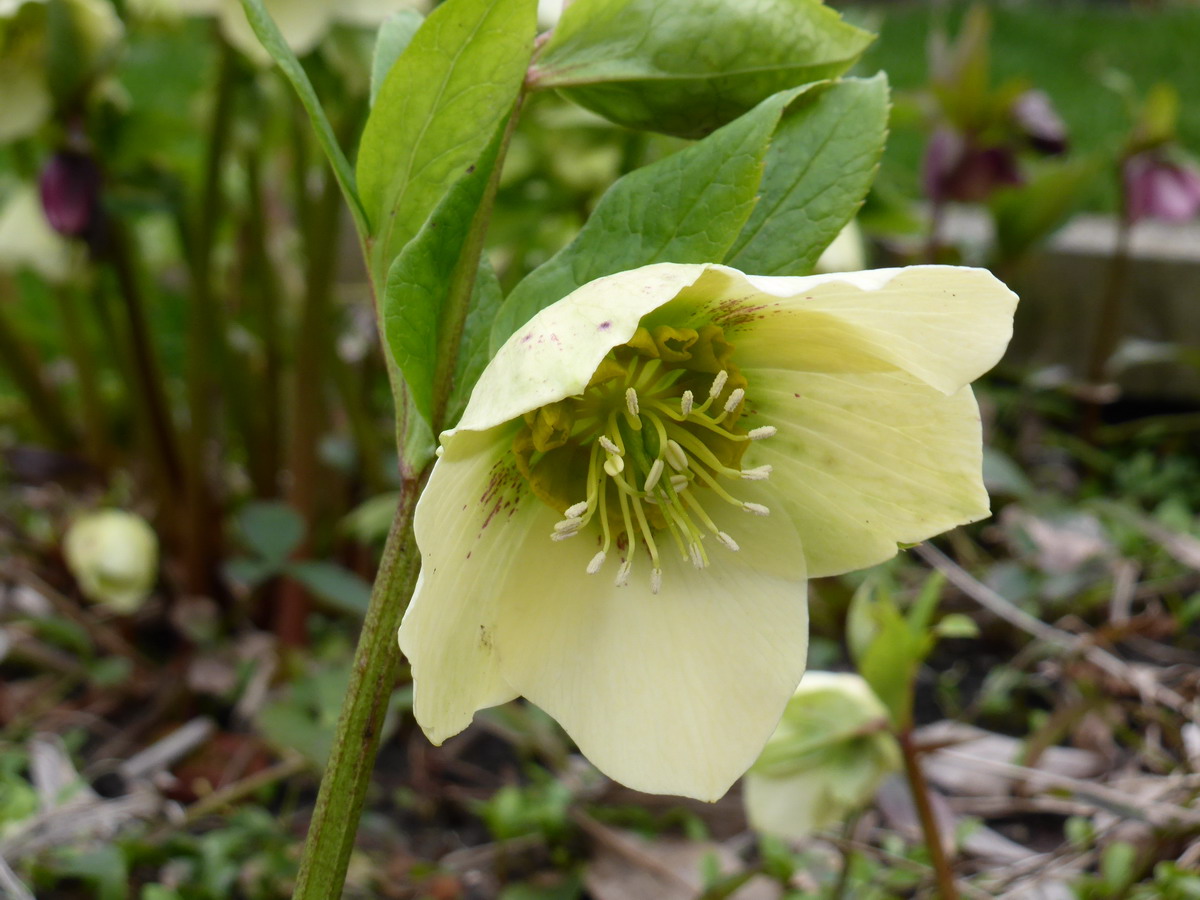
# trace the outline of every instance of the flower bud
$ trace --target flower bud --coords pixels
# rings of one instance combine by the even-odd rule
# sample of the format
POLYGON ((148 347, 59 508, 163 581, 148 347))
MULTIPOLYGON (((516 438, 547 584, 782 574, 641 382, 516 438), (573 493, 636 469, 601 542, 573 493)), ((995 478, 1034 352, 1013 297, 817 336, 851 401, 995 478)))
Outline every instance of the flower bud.
POLYGON ((83 595, 92 602, 103 605, 120 614, 131 614, 139 608, 151 592, 157 577, 158 559, 158 542, 155 533, 144 519, 126 511, 110 509, 86 513, 75 520, 66 533, 63 546, 67 566, 76 580, 83 595))
POLYGON ((97 222, 101 180, 98 166, 89 156, 74 151, 62 150, 53 155, 42 171, 39 184, 43 207, 49 224, 61 234, 71 237, 81 237, 91 234, 97 222))
POLYGON ((900 755, 894 739, 887 730, 888 716, 883 704, 858 674, 807 672, 787 706, 782 719, 758 760, 746 776, 743 795, 748 819, 754 829, 798 840, 815 830, 833 824, 867 803, 885 776, 900 766, 900 755))
POLYGON ((1130 156, 1123 164, 1123 180, 1127 213, 1132 222, 1153 218, 1175 223, 1188 221, 1200 214, 1200 170, 1191 165, 1169 161, 1160 152, 1148 151, 1130 156))

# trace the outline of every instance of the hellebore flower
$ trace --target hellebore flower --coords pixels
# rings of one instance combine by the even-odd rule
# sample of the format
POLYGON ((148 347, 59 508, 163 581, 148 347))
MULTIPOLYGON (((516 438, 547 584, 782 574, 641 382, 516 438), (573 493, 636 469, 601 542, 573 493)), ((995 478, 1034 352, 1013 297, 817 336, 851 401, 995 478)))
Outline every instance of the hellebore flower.
POLYGON ((1123 164, 1123 177, 1127 214, 1133 223, 1152 217, 1173 223, 1186 222, 1200 214, 1200 171, 1193 166, 1172 161, 1156 151, 1146 151, 1129 157, 1123 164))
POLYGON ((113 61, 123 30, 121 21, 109 0, 65 0, 56 11, 64 18, 59 24, 67 29, 71 53, 52 53, 49 4, 44 0, 0 0, 0 84, 3 88, 3 100, 0 104, 0 144, 32 135, 50 118, 56 101, 77 100, 75 94, 96 80, 113 61))
POLYGON ((1049 95, 1040 90, 1032 89, 1021 93, 1012 104, 1011 113, 1015 124, 1028 142, 1031 148, 1042 154, 1054 156, 1061 155, 1067 151, 1069 145, 1066 125, 1057 111, 1049 95))
POLYGON ((66 563, 85 597, 122 615, 134 613, 149 595, 157 578, 158 558, 158 542, 155 533, 146 521, 135 514, 120 510, 110 509, 87 513, 76 520, 69 528, 64 538, 63 546, 66 563))
POLYGON ((779 725, 743 782, 743 800, 750 825, 757 830, 796 840, 839 821, 869 802, 885 776, 900 767, 901 757, 895 740, 888 731, 888 711, 864 679, 857 674, 807 671, 784 712, 779 725))
POLYGON ((1020 185, 1022 181, 1013 149, 1005 146, 982 146, 971 136, 965 136, 950 127, 941 127, 934 132, 926 149, 922 167, 922 184, 927 197, 936 202, 950 200, 967 203, 984 201, 999 187, 1020 185))
POLYGON ((510 338, 483 372, 457 427, 443 434, 441 453, 416 511, 415 528, 424 566, 398 638, 413 667, 415 717, 436 744, 466 728, 476 710, 523 695, 559 721, 589 759, 609 776, 639 790, 715 799, 756 759, 804 671, 807 638, 806 579, 880 563, 906 544, 987 515, 978 409, 967 384, 997 362, 1009 338, 1015 297, 986 270, 928 267, 803 277, 753 277, 723 266, 659 264, 595 280, 537 314, 510 338))

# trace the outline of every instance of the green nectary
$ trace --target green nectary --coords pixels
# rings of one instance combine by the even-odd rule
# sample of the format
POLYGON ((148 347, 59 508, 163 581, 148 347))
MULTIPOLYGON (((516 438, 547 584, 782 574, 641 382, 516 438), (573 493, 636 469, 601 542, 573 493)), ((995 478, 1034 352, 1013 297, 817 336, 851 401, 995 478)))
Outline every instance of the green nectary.
POLYGON ((551 535, 552 540, 565 540, 588 530, 595 535, 599 548, 586 570, 596 575, 615 546, 621 558, 616 583, 626 584, 638 553, 644 550, 651 560, 651 585, 656 593, 661 584, 660 543, 668 533, 682 557, 701 569, 710 563, 703 539, 709 533, 731 551, 739 548, 734 539, 716 526, 704 507, 706 502, 727 502, 764 516, 767 507, 739 500, 721 484, 728 479, 761 479, 770 476, 770 467, 742 469, 741 460, 748 442, 775 434, 770 425, 747 431, 737 426, 745 406, 748 383, 734 362, 734 348, 717 324, 698 328, 639 327, 630 340, 608 352, 583 393, 527 412, 512 444, 517 466, 535 495, 564 516, 551 535))

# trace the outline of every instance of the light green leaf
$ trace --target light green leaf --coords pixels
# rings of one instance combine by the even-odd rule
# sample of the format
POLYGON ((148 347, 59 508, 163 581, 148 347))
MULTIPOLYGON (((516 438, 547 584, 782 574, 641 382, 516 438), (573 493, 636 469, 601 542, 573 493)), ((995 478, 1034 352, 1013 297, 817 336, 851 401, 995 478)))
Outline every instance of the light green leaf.
POLYGON ((524 78, 536 29, 536 3, 532 0, 450 0, 437 8, 424 22, 382 83, 362 136, 357 165, 360 192, 372 227, 373 244, 371 264, 372 276, 378 284, 401 249, 414 237, 447 191, 480 156, 501 121, 508 116, 524 78))
POLYGON ((722 259, 749 217, 754 206, 768 145, 786 107, 804 90, 798 89, 773 95, 751 111, 701 141, 669 157, 624 176, 610 187, 575 240, 518 284, 499 311, 492 333, 492 353, 535 313, 596 278, 658 262, 695 263, 722 259))
POLYGON ((767 97, 786 88, 837 76, 848 70, 874 37, 842 21, 839 14, 814 0, 577 0, 567 8, 536 62, 530 83, 541 89, 556 88, 573 101, 622 125, 690 137, 699 137, 746 112, 767 97))
POLYGON ((356 574, 330 562, 315 560, 289 564, 285 570, 289 575, 299 581, 327 606, 337 611, 361 618, 365 616, 371 594, 371 585, 356 574))
POLYGON ((873 611, 879 627, 877 635, 858 662, 859 671, 887 708, 893 725, 899 729, 911 727, 913 684, 919 667, 933 646, 934 638, 928 634, 916 634, 890 601, 876 603, 873 611))
POLYGON ((384 21, 377 34, 373 58, 370 85, 370 103, 374 104, 379 89, 396 62, 409 44, 424 20, 423 16, 417 10, 400 10, 384 21))
POLYGON ((771 142, 760 190, 760 200, 725 261, 742 271, 762 275, 808 275, 821 253, 859 209, 873 179, 886 139, 888 116, 888 84, 883 74, 870 79, 847 79, 803 96, 787 113, 771 142))
POLYGON ((264 0, 241 0, 247 19, 258 38, 292 85, 307 113, 320 144, 328 159, 361 237, 369 233, 368 220, 356 186, 354 173, 339 144, 330 123, 306 73, 277 26, 265 9, 264 0))
POLYGON ((953 613, 941 618, 935 627, 935 632, 939 638, 975 638, 979 636, 980 632, 979 626, 968 615, 953 613))
MULTIPOLYGON (((382 316, 387 345, 406 382, 414 405, 424 421, 432 421, 435 375, 447 308, 446 302, 452 280, 474 223, 476 213, 496 163, 505 125, 500 120, 490 143, 462 178, 452 186, 417 235, 403 249, 390 266, 382 302, 382 316)), ((499 289, 489 286, 478 289, 489 292, 499 289)))

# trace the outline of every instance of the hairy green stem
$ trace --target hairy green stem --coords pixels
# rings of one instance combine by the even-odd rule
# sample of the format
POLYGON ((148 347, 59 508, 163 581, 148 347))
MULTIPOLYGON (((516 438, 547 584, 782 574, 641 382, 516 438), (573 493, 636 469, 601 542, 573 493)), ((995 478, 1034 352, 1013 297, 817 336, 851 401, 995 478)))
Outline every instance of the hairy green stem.
POLYGON ((897 739, 902 751, 906 775, 939 887, 942 900, 958 900, 959 896, 953 873, 946 855, 931 800, 930 790, 920 764, 918 752, 914 742, 911 729, 906 728, 897 734, 897 739))
POLYGON ((419 555, 412 529, 416 502, 428 474, 428 469, 419 480, 404 480, 393 524, 387 539, 353 665, 350 682, 305 844, 293 900, 327 900, 340 897, 377 752, 387 708, 400 670, 400 658, 396 643, 396 633, 419 574, 419 555))
MULTIPOLYGON (((324 775, 305 847, 293 900, 327 900, 340 897, 379 743, 379 732, 400 664, 395 636, 417 581, 420 559, 412 527, 416 501, 433 467, 426 462, 417 473, 405 472, 396 516, 392 525, 355 658, 354 667, 332 752, 324 775)), ((468 306, 482 252, 504 157, 524 96, 516 101, 489 183, 471 225, 470 235, 454 271, 447 299, 449 314, 439 347, 433 422, 436 434, 447 405, 468 306)), ((398 416, 407 408, 408 400, 402 384, 393 380, 398 416)), ((408 435, 402 425, 398 435, 398 449, 403 460, 408 435)), ((375 285, 377 298, 383 285, 375 285)))

